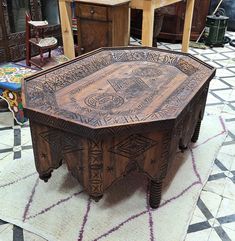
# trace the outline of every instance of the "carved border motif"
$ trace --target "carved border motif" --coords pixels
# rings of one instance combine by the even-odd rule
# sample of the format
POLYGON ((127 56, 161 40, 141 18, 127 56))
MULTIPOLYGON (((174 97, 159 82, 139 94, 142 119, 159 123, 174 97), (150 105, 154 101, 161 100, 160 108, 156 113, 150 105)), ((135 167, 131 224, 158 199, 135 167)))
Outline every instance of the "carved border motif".
POLYGON ((89 193, 93 196, 99 196, 103 194, 103 142, 101 141, 97 141, 89 139, 88 142, 88 152, 89 172, 89 193))
POLYGON ((151 139, 138 134, 135 134, 130 136, 113 147, 112 147, 109 151, 115 154, 120 155, 126 157, 130 159, 133 159, 147 151, 149 149, 158 144, 158 142, 151 139))

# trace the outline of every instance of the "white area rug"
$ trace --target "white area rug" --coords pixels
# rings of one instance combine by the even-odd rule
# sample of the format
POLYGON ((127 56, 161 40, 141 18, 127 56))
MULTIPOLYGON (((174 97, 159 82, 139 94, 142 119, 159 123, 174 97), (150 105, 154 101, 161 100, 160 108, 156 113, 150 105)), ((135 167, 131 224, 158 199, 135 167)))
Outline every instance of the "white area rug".
POLYGON ((35 171, 32 150, 23 150, 21 159, 11 160, 13 156, 9 155, 0 161, 0 219, 10 222, 52 241, 138 241, 142 240, 157 241, 180 241, 184 240, 190 219, 203 186, 209 175, 215 157, 226 135, 225 128, 223 122, 219 117, 211 116, 205 117, 203 121, 199 140, 184 153, 178 153, 173 165, 170 169, 163 190, 163 195, 160 208, 156 210, 150 210, 147 200, 148 194, 148 183, 146 178, 136 173, 130 175, 113 186, 98 203, 90 200, 88 195, 82 191, 82 187, 73 179, 64 165, 54 172, 48 183, 39 180, 35 171))

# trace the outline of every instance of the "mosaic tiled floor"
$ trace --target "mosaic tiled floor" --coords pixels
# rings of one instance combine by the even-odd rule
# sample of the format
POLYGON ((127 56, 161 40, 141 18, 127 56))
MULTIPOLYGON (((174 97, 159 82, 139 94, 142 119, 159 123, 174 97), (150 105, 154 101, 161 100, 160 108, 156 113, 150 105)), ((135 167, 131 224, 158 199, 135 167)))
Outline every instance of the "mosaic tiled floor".
MULTIPOLYGON (((235 241, 235 48, 227 45, 223 48, 216 48, 203 50, 201 49, 190 49, 190 53, 217 68, 217 72, 216 77, 212 80, 207 101, 206 112, 207 115, 221 115, 225 120, 228 131, 228 135, 215 161, 212 172, 198 200, 196 208, 190 224, 188 228, 188 233, 185 241, 235 241)), ((0 160, 6 156, 13 153, 13 159, 21 158, 21 151, 32 148, 31 144, 24 140, 24 134, 29 129, 27 125, 22 127, 18 126, 13 126, 13 120, 10 112, 0 113, 0 138, 4 135, 8 135, 9 143, 14 143, 10 149, 8 145, 0 145, 0 160)), ((45 241, 45 240, 16 226, 0 220, 0 241, 45 241)), ((159 43, 159 48, 176 50, 180 52, 180 44, 159 43)), ((235 38, 235 33, 229 33, 234 40, 235 38)), ((131 44, 138 44, 134 39, 131 44)), ((168 240, 171 241, 178 241, 176 240, 168 240)))

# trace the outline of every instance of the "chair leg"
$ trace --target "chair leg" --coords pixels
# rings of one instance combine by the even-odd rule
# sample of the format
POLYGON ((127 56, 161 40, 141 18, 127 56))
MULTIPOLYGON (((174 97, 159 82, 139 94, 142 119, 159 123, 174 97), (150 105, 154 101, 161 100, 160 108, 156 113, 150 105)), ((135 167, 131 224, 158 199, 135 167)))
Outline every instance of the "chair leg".
POLYGON ((31 55, 31 47, 30 43, 27 42, 26 45, 26 64, 27 66, 31 66, 31 61, 30 63, 31 55))
POLYGON ((48 58, 51 58, 51 49, 49 49, 48 54, 48 58))

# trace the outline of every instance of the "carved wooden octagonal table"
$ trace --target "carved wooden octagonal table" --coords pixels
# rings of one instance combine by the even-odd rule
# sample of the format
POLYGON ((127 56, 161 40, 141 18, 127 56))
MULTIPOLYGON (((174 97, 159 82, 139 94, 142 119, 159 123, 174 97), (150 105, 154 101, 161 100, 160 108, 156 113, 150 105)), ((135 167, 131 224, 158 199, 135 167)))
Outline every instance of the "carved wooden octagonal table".
POLYGON ((201 120, 203 115, 209 83, 216 72, 213 68, 188 54, 159 50, 155 48, 128 47, 124 48, 106 48, 100 49, 63 64, 24 79, 23 88, 24 106, 30 122, 31 131, 36 167, 41 179, 46 181, 50 178, 52 170, 59 167, 64 159, 69 170, 95 200, 99 200, 105 191, 113 182, 127 174, 131 170, 136 169, 146 175, 150 181, 150 206, 154 208, 158 207, 160 202, 162 182, 167 173, 168 165, 174 158, 178 148, 185 149, 191 140, 195 142, 198 138, 201 120))

